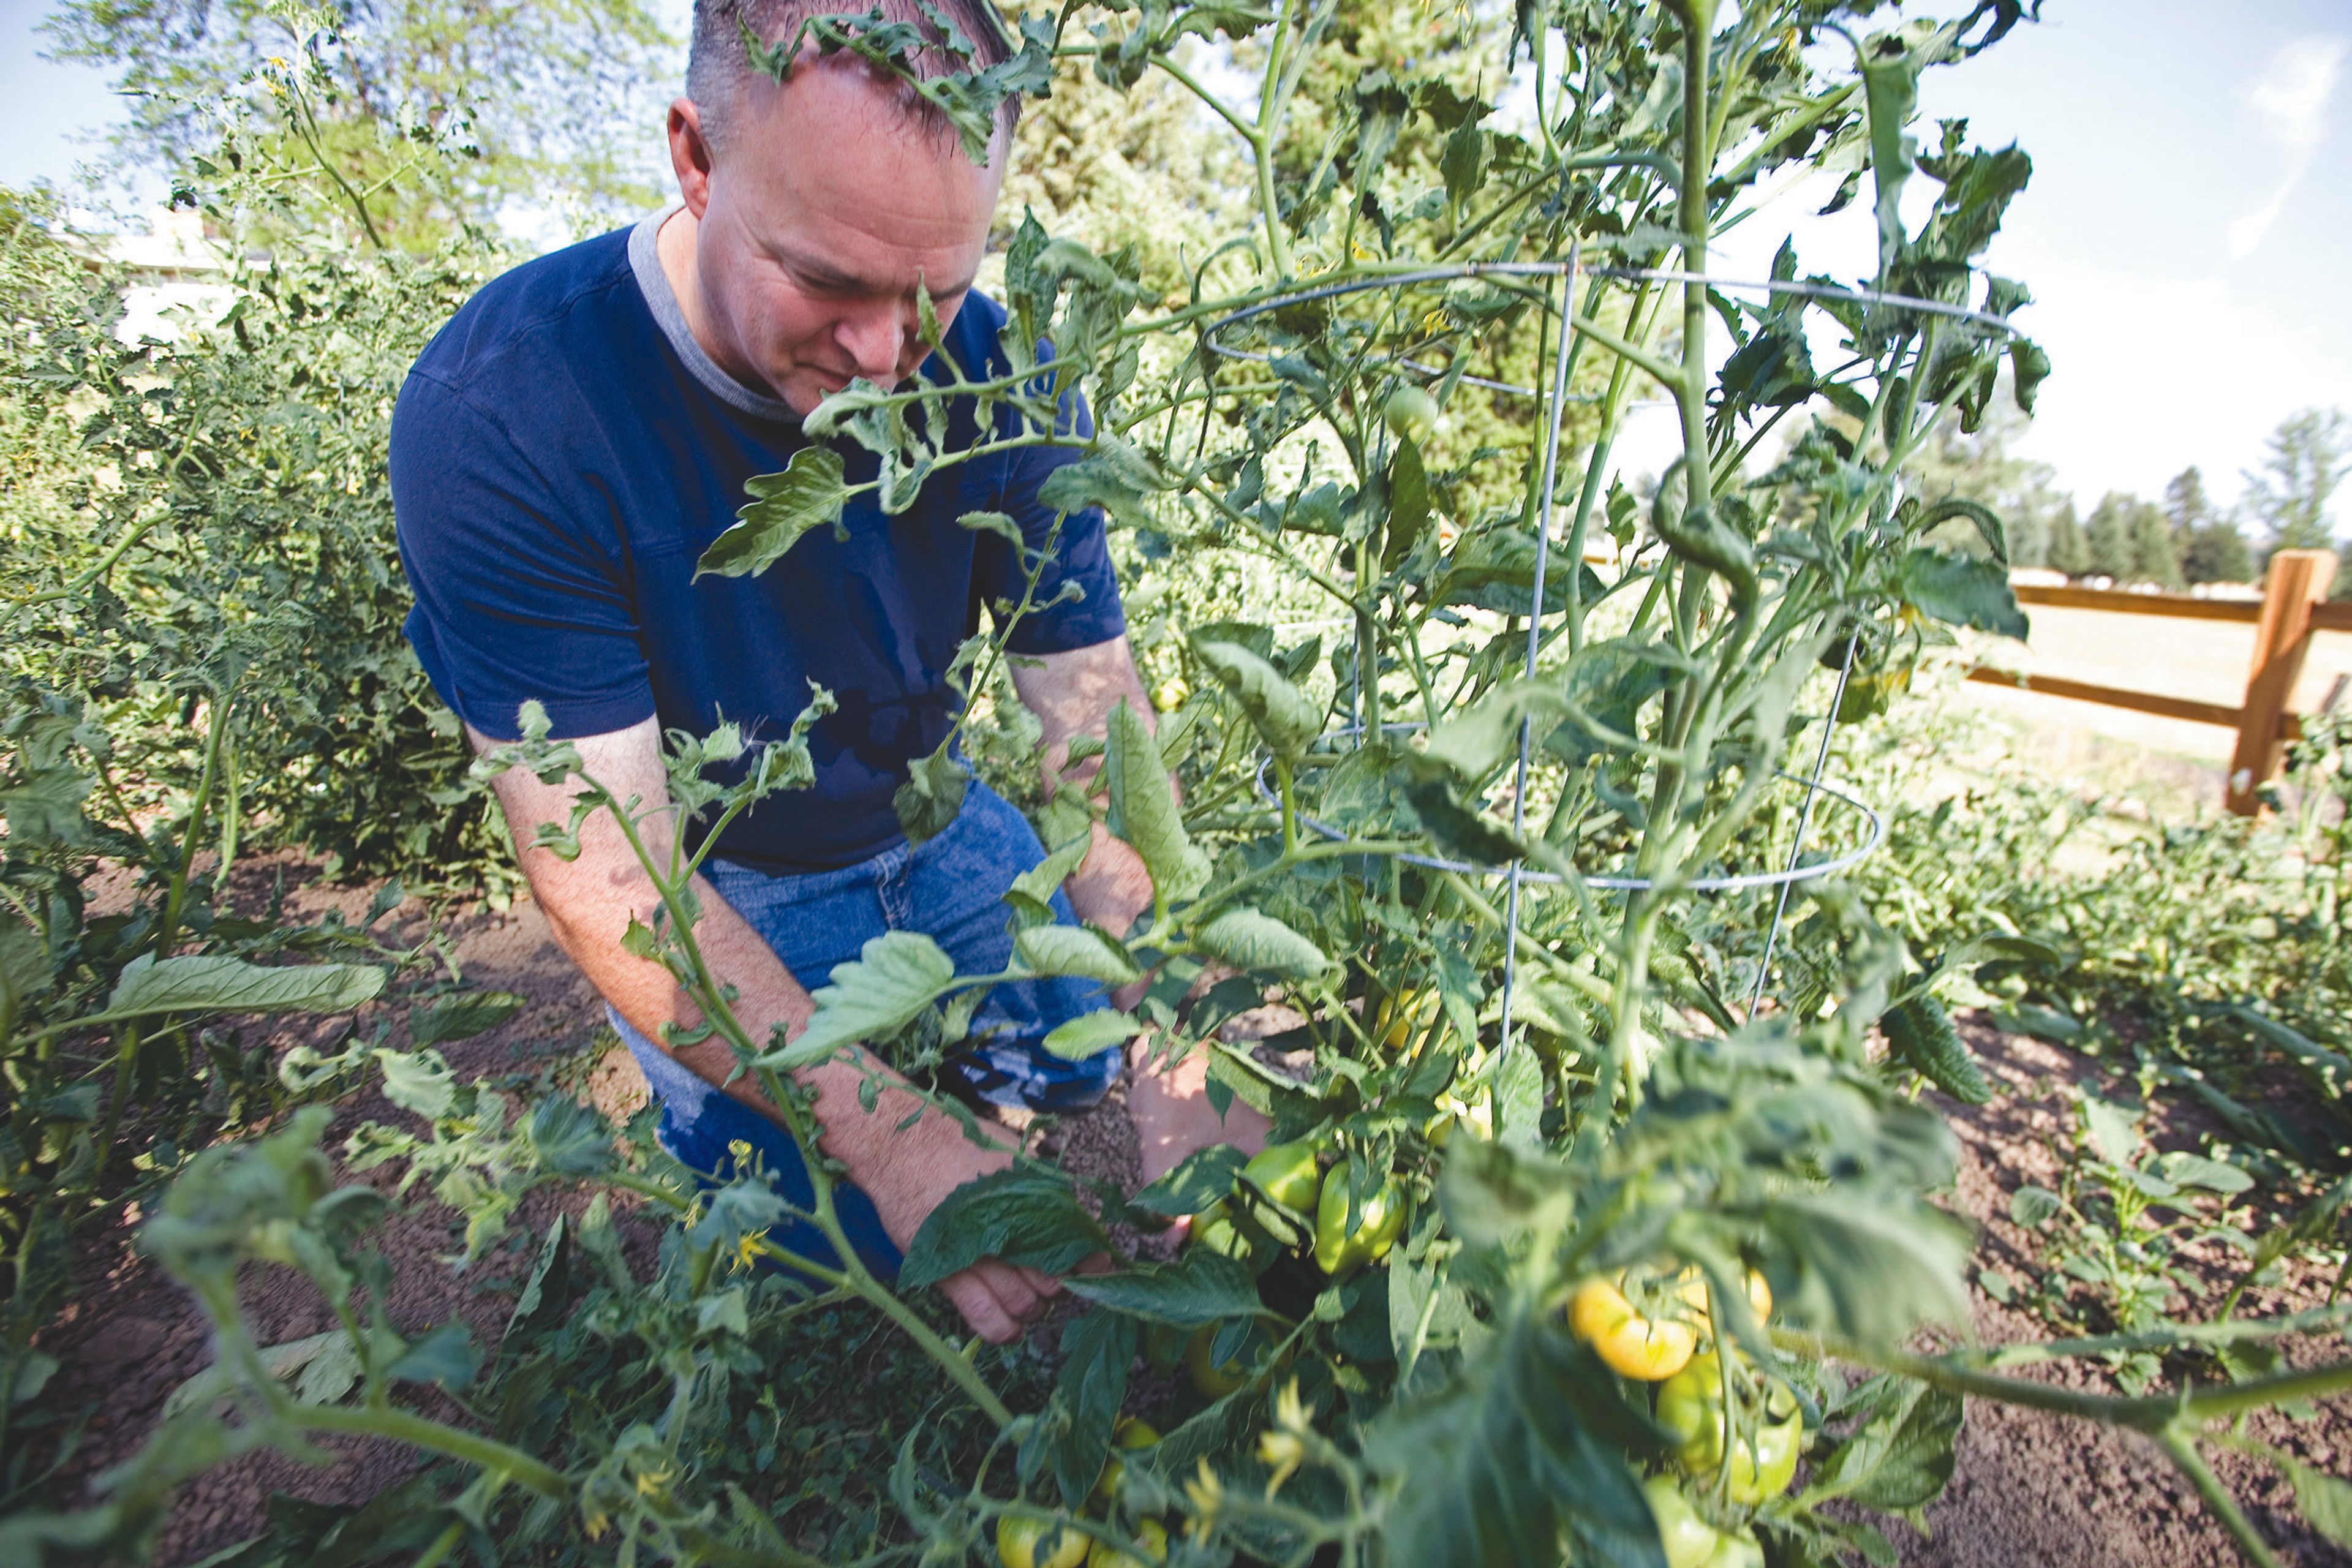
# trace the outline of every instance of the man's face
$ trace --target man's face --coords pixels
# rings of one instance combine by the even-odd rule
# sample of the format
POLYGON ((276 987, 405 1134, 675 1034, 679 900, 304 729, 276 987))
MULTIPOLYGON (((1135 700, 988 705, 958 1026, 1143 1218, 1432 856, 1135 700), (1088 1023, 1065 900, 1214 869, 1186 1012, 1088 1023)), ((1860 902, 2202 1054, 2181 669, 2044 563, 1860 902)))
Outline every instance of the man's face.
POLYGON ((669 135, 687 206, 698 219, 695 268, 709 348, 726 369, 754 385, 763 383, 801 415, 860 375, 887 388, 908 378, 929 353, 919 331, 918 291, 927 288, 942 323, 951 321, 974 279, 1001 185, 1002 151, 985 170, 971 163, 957 141, 904 115, 862 66, 838 59, 799 68, 785 89, 761 80, 736 104, 726 152, 712 161, 689 103, 673 106, 669 135))

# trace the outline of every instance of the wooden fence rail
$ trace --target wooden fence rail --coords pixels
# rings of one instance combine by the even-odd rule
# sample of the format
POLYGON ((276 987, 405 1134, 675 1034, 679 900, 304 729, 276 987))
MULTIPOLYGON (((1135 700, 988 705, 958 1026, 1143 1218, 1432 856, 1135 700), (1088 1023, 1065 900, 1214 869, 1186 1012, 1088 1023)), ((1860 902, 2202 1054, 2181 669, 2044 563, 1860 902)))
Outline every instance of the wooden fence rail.
POLYGON ((2256 629, 2245 699, 2236 707, 1981 666, 1969 672, 1972 680, 2231 729, 2238 732, 2224 797, 2228 810, 2249 816, 2259 809, 2258 788, 2279 770, 2285 744, 2301 735, 2301 720, 2287 706, 2305 660, 2312 631, 2352 631, 2352 605, 2324 602, 2337 564, 2332 552, 2288 549, 2273 554, 2261 601, 2215 599, 2064 586, 2018 585, 2013 591, 2019 603, 2154 616, 2252 624, 2256 629))

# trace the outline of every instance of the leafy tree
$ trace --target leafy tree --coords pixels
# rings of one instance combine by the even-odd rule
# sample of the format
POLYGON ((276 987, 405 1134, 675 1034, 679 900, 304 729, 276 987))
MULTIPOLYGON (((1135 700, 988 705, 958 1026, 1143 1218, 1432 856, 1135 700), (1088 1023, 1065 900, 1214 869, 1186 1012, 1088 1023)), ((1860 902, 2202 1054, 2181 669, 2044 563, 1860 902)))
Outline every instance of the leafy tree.
POLYGON ((2190 467, 2168 482, 2163 505, 2182 577, 2187 584, 2251 581, 2256 572, 2251 549, 2233 518, 2212 509, 2198 468, 2190 467))
POLYGON ((1180 295, 1220 237, 1246 221, 1252 172, 1200 104, 1162 74, 1150 73, 1124 91, 1090 72, 1065 72, 1048 96, 1027 103, 1020 122, 991 249, 1000 248, 1028 214, 1052 233, 1069 235, 1103 255, 1133 245, 1142 280, 1166 295, 1180 295))
POLYGON ((654 156, 660 108, 681 70, 680 48, 652 0, 551 0, 545 4, 484 5, 463 0, 345 0, 325 12, 278 0, 63 0, 44 24, 55 58, 109 68, 130 117, 112 141, 129 163, 176 173, 217 142, 216 100, 277 109, 290 62, 316 61, 324 81, 303 112, 283 114, 278 133, 305 150, 374 207, 374 224, 412 248, 429 247, 455 221, 488 222, 520 206, 551 209, 581 226, 652 205, 659 196, 654 156), (427 182, 387 178, 400 160, 399 142, 412 135, 470 135, 480 154, 427 182))
POLYGON ((2259 469, 2247 472, 2246 505, 2252 517, 2267 528, 2273 548, 2332 548, 2336 526, 2330 515, 2330 501, 2352 468, 2352 426, 2340 409, 2310 408, 2288 416, 2269 439, 2269 451, 2259 469))

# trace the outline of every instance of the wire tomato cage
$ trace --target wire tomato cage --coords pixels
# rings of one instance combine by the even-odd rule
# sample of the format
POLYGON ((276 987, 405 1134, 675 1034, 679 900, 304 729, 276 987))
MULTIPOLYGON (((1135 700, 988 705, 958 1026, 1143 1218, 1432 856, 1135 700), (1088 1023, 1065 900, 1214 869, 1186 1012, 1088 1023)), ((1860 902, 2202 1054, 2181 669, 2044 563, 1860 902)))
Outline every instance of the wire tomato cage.
MULTIPOLYGON (((1221 331, 1273 311, 1354 293, 1492 277, 1559 279, 1559 328, 1553 345, 1538 514, 1523 675, 1532 680, 1538 669, 1563 408, 1568 403, 1595 400, 1569 393, 1567 340, 1573 320, 1575 281, 1579 276, 1621 281, 1700 284, 1712 290, 1798 296, 1821 301, 1885 307, 1942 317, 2016 337, 2019 329, 2002 316, 1942 300, 1796 279, 1737 279, 1682 269, 1604 266, 1583 268, 1578 241, 1564 260, 1465 262, 1344 279, 1266 298, 1220 317, 1200 329, 1202 346, 1222 357, 1270 364, 1276 355, 1220 343, 1221 331)), ((1778 894, 1748 1005, 1750 1017, 1759 1009, 1792 887, 1845 870, 1873 854, 1885 836, 1880 815, 1853 795, 1822 783, 1859 634, 1850 635, 1811 770, 1802 777, 1780 770, 1778 776, 1804 785, 1802 803, 1787 859, 1779 871, 1691 879, 1677 885, 1689 891, 1722 892, 1774 888, 1778 894), (1802 858, 1819 804, 1824 795, 1861 815, 1870 826, 1862 846, 1841 856, 1808 863, 1802 858)), ((1508 880, 1505 917, 1500 1049, 1511 1043, 1520 896, 1523 886, 1563 883, 1559 873, 1528 869, 1521 859, 1497 867, 1400 851, 1393 858, 1426 868, 1508 880)), ((1520 397, 1544 397, 1541 389, 1463 374, 1396 354, 1370 358, 1408 372, 1520 397)), ((1533 721, 1523 719, 1519 728, 1512 803, 1512 829, 1523 835, 1533 721)), ((1577 879, 1585 888, 1643 892, 1657 885, 1652 878, 1599 875, 1577 879)), ((1362 670, 1357 669, 1352 711, 1356 722, 1333 733, 1333 740, 1362 737, 1362 670)), ((1299 823, 1326 840, 1344 840, 1342 829, 1301 813, 1299 823)), ((1276 799, 1265 780, 1270 758, 1258 767, 1255 784, 1262 799, 1276 799)), ((1415 730, 1417 725, 1383 725, 1383 731, 1415 730)))

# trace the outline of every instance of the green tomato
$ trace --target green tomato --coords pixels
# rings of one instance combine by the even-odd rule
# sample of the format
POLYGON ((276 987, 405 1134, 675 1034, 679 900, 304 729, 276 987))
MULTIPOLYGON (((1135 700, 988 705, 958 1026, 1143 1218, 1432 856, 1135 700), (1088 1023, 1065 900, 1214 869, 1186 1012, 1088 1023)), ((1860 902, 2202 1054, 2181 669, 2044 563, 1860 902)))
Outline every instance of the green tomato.
POLYGON ((1643 1489, 1658 1528, 1668 1568, 1704 1568, 1725 1538, 1696 1513, 1675 1481, 1670 1476, 1659 1475, 1645 1481, 1643 1489))
MULTIPOLYGON (((1767 1384, 1764 1405, 1752 1434, 1743 1434, 1731 1451, 1728 1487, 1730 1500, 1744 1506, 1753 1506, 1789 1489, 1802 1446, 1802 1413, 1788 1388, 1776 1382, 1767 1384)), ((1676 1437, 1676 1458, 1686 1474, 1712 1476, 1724 1463, 1724 1410, 1717 1356, 1711 1352, 1697 1356, 1660 1388, 1656 1413, 1659 1423, 1676 1437)))
POLYGON ((1436 400, 1424 388, 1408 384, 1400 385, 1390 395, 1383 407, 1383 419, 1389 431, 1395 437, 1423 442, 1434 426, 1440 412, 1436 400))
POLYGON ((1243 1174, 1277 1204, 1301 1213, 1310 1210, 1316 1202, 1318 1177, 1316 1144, 1307 1139, 1269 1146, 1244 1164, 1243 1174))
POLYGON ((1759 1543, 1751 1531, 1743 1529, 1739 1531, 1718 1533, 1716 1550, 1700 1564, 1698 1568, 1765 1568, 1766 1560, 1759 1543))
POLYGON ((1087 1568, 1149 1568, 1166 1560, 1166 1529, 1155 1521, 1143 1520, 1135 1526, 1135 1537, 1148 1554, 1148 1559, 1140 1559, 1134 1554, 1120 1551, 1099 1540, 1094 1542, 1087 1556, 1087 1568))
POLYGON ((1323 1181, 1315 1229, 1315 1261, 1327 1276, 1339 1277, 1387 1255, 1401 1231, 1405 1219, 1403 1196, 1392 1179, 1385 1179, 1362 1202, 1354 1230, 1348 1228, 1349 1204, 1347 1165, 1335 1165, 1323 1181))
POLYGON ((1187 1342, 1183 1358, 1190 1381, 1197 1393, 1210 1400, 1222 1399, 1247 1384, 1250 1372, 1238 1358, 1221 1364, 1212 1360, 1218 1326, 1213 1323, 1196 1330, 1187 1342))
POLYGON ((998 1555, 1004 1568, 1079 1568, 1087 1556, 1091 1538, 1071 1526, 1007 1514, 999 1516, 995 1533, 998 1555))

